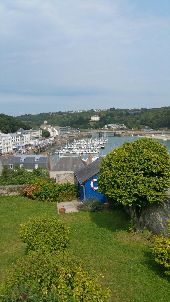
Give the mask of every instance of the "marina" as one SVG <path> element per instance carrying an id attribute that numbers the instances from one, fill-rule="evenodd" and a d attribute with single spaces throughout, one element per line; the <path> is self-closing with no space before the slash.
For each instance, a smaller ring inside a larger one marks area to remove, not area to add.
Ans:
<path id="1" fill-rule="evenodd" d="M 108 135 L 104 137 L 97 137 L 97 134 L 94 134 L 89 140 L 89 138 L 77 140 L 75 138 L 74 141 L 68 143 L 63 147 L 55 151 L 55 155 L 58 157 L 75 156 L 75 157 L 79 156 L 82 158 L 87 158 L 90 154 L 94 157 L 96 158 L 100 156 L 104 156 L 106 155 L 112 150 L 118 147 L 127 142 L 131 142 L 136 140 L 140 138 L 139 136 L 124 136 L 118 137 L 110 135 Z M 170 152 L 170 140 L 166 140 L 162 138 L 158 140 L 167 147 L 169 154 Z"/>
<path id="2" fill-rule="evenodd" d="M 55 151 L 55 154 L 59 155 L 59 157 L 70 156 L 86 155 L 91 154 L 95 155 L 99 155 L 101 149 L 105 149 L 105 146 L 108 141 L 108 139 L 106 138 L 92 138 L 88 139 L 74 140 L 73 142 L 69 143 L 68 143 L 61 149 Z"/>

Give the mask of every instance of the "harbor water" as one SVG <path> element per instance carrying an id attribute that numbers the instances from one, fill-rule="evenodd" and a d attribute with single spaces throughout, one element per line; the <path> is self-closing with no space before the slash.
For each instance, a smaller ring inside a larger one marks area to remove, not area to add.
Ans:
<path id="1" fill-rule="evenodd" d="M 120 146 L 124 143 L 127 142 L 131 142 L 140 138 L 141 137 L 135 136 L 121 136 L 123 137 L 109 136 L 108 134 L 107 138 L 108 140 L 105 146 L 105 149 L 103 149 L 100 151 L 100 155 L 103 156 L 107 154 L 112 150 Z M 158 140 L 167 147 L 169 154 L 170 152 L 170 140 Z"/>
<path id="2" fill-rule="evenodd" d="M 68 157 L 79 156 L 83 159 L 85 160 L 89 157 L 89 153 L 93 155 L 94 160 L 99 157 L 101 156 L 105 156 L 114 149 L 119 147 L 125 143 L 127 142 L 131 142 L 141 138 L 142 137 L 136 136 L 119 136 L 121 137 L 116 136 L 106 135 L 102 138 L 97 136 L 96 132 L 95 135 L 90 139 L 88 138 L 83 140 L 83 142 L 80 140 L 74 140 L 74 143 L 66 146 L 58 152 L 55 152 L 54 156 L 55 160 L 57 160 L 61 157 Z M 166 146 L 169 153 L 170 153 L 170 140 L 159 140 L 160 142 Z M 101 145 L 101 141 L 103 141 L 102 146 Z M 81 145 L 81 150 L 80 148 Z"/>

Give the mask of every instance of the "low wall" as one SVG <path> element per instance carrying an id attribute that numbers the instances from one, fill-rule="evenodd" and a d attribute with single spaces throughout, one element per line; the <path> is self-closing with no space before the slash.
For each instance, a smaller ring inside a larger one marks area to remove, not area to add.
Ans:
<path id="1" fill-rule="evenodd" d="M 4 186 L 0 186 L 0 196 L 19 196 L 26 185 L 6 185 Z"/>

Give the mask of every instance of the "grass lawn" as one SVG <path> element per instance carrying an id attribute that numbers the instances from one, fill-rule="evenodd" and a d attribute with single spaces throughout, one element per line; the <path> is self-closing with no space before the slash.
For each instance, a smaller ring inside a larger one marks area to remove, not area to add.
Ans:
<path id="1" fill-rule="evenodd" d="M 129 222 L 125 213 L 118 209 L 111 212 L 107 211 L 98 213 L 89 213 L 85 212 L 60 215 L 60 219 L 70 226 L 71 236 L 69 249 L 81 259 L 90 270 L 95 270 L 97 274 L 102 274 L 101 281 L 105 285 L 111 289 L 111 301 L 116 302 L 162 302 L 170 302 L 170 284 L 167 278 L 164 277 L 163 273 L 155 263 L 150 252 L 148 241 L 140 234 L 132 234 L 127 231 Z M 19 197 L 0 197 L 0 224 L 1 229 L 0 248 L 0 276 L 2 280 L 5 279 L 6 274 L 5 270 L 10 268 L 11 264 L 16 261 L 16 259 L 24 254 L 24 246 L 19 238 L 18 232 L 20 223 L 27 221 L 29 217 L 47 215 L 57 215 L 56 210 L 56 205 L 52 203 L 45 203 L 34 201 Z"/>

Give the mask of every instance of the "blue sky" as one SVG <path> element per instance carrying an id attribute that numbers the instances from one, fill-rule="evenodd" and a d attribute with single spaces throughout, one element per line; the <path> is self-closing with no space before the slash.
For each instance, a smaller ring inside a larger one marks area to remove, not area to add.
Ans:
<path id="1" fill-rule="evenodd" d="M 0 18 L 1 22 L 0 31 L 0 112 L 8 114 L 19 115 L 25 113 L 53 112 L 57 111 L 89 109 L 94 108 L 130 108 L 170 106 L 170 0 L 164 0 L 51 0 L 0 0 Z"/>

